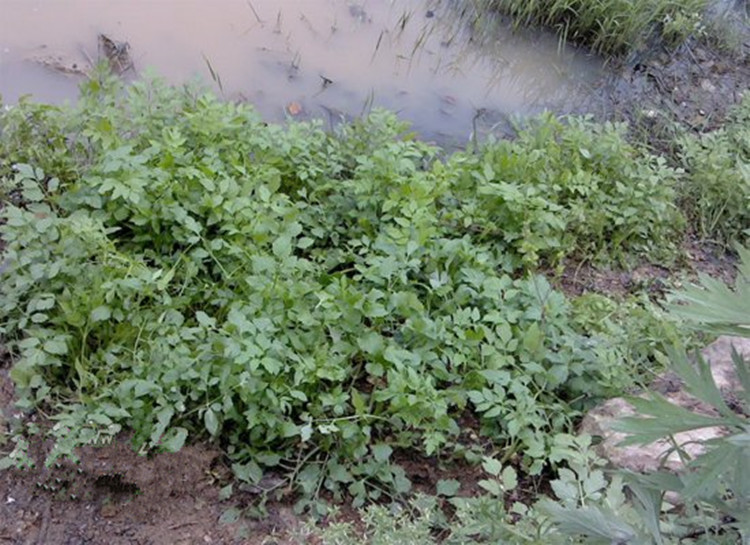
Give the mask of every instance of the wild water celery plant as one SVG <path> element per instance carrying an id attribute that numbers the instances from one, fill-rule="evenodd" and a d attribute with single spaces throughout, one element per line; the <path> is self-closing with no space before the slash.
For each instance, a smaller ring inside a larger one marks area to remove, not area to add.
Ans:
<path id="1" fill-rule="evenodd" d="M 578 407 L 571 401 L 624 386 L 628 377 L 616 370 L 618 357 L 601 357 L 612 344 L 574 328 L 568 301 L 541 277 L 523 273 L 516 265 L 573 251 L 567 232 L 583 238 L 589 214 L 594 243 L 584 251 L 607 249 L 606 236 L 614 236 L 623 251 L 653 250 L 646 238 L 667 242 L 674 217 L 668 203 L 672 172 L 646 156 L 641 166 L 626 168 L 617 154 L 631 160 L 635 151 L 623 146 L 616 128 L 602 128 L 595 139 L 583 136 L 584 121 L 565 126 L 546 118 L 514 145 L 500 143 L 444 163 L 436 160 L 436 149 L 405 137 L 405 125 L 383 111 L 329 135 L 316 124 L 266 125 L 250 107 L 225 103 L 192 88 L 173 89 L 156 80 L 126 88 L 102 72 L 86 83 L 76 109 L 48 109 L 41 118 L 25 116 L 25 103 L 0 118 L 1 130 L 21 134 L 0 140 L 0 156 L 43 163 L 45 168 L 21 162 L 2 181 L 3 192 L 15 196 L 2 209 L 5 270 L 0 295 L 0 333 L 15 355 L 13 374 L 22 407 L 42 406 L 55 412 L 53 457 L 72 454 L 75 446 L 100 442 L 128 426 L 141 449 L 179 450 L 189 436 L 211 438 L 225 448 L 239 479 L 258 484 L 265 470 L 285 476 L 288 487 L 301 493 L 303 509 L 325 489 L 337 500 L 348 492 L 357 502 L 409 491 L 407 475 L 395 462 L 403 448 L 444 456 L 460 448 L 458 419 L 468 411 L 477 415 L 481 432 L 508 455 L 519 450 L 531 471 L 539 471 L 550 445 L 549 432 L 568 429 Z M 533 255 L 517 233 L 549 223 L 546 232 L 566 243 L 534 242 Z M 601 231 L 600 210 L 585 206 L 578 194 L 595 201 L 615 225 Z M 511 198 L 524 175 L 538 194 Z M 614 167 L 623 172 L 606 185 L 602 173 Z M 551 172 L 562 175 L 562 189 L 554 185 Z M 48 134 L 63 135 L 49 147 Z M 548 189 L 552 204 L 542 204 Z M 564 223 L 551 217 L 560 210 Z"/>
<path id="2" fill-rule="evenodd" d="M 540 25 L 552 28 L 560 34 L 562 39 L 590 47 L 595 51 L 606 54 L 625 54 L 646 48 L 656 38 L 660 37 L 670 45 L 679 44 L 700 29 L 700 23 L 708 0 L 492 0 L 476 0 L 480 10 L 496 10 L 512 17 L 517 24 Z"/>
<path id="3" fill-rule="evenodd" d="M 625 260 L 635 255 L 667 260 L 673 259 L 676 240 L 683 225 L 682 215 L 674 204 L 674 187 L 678 173 L 667 165 L 665 160 L 642 153 L 626 141 L 624 124 L 595 124 L 587 119 L 571 118 L 561 121 L 547 113 L 520 128 L 516 140 L 492 142 L 473 152 L 455 154 L 447 163 L 447 174 L 455 181 L 452 185 L 455 209 L 447 214 L 457 230 L 471 233 L 474 238 L 497 246 L 510 256 L 520 256 L 526 266 L 536 264 L 540 258 L 553 265 L 568 256 L 598 261 Z"/>

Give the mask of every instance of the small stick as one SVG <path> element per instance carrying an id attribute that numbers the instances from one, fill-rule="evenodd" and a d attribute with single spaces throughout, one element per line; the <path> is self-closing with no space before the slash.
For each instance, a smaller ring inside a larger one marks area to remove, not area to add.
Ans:
<path id="1" fill-rule="evenodd" d="M 250 0 L 246 0 L 247 5 L 249 6 L 255 17 L 258 23 L 262 25 L 264 24 L 254 7 Z"/>

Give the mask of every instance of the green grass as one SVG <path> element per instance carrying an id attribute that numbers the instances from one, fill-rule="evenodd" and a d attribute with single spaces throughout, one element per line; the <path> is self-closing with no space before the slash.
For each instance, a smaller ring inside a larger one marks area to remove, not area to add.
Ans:
<path id="1" fill-rule="evenodd" d="M 653 44 L 659 38 L 671 46 L 680 43 L 701 28 L 703 14 L 708 2 L 704 0 L 476 0 L 480 10 L 495 10 L 512 17 L 516 24 L 545 26 L 555 30 L 564 40 L 587 46 L 598 52 L 610 55 L 619 55 L 643 49 Z"/>
<path id="2" fill-rule="evenodd" d="M 686 174 L 680 188 L 681 204 L 698 239 L 727 245 L 734 241 L 750 241 L 750 93 L 745 93 L 741 103 L 731 111 L 724 126 L 712 132 L 699 135 L 686 135 L 679 140 L 679 157 Z"/>

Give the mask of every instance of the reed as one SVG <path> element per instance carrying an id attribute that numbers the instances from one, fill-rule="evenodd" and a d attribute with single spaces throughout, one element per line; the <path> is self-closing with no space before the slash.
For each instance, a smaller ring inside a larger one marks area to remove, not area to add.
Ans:
<path id="1" fill-rule="evenodd" d="M 480 13 L 491 10 L 510 16 L 517 25 L 539 25 L 552 28 L 568 41 L 587 46 L 602 54 L 620 55 L 645 49 L 657 41 L 665 42 L 670 45 L 678 45 L 700 28 L 708 0 L 475 0 Z"/>

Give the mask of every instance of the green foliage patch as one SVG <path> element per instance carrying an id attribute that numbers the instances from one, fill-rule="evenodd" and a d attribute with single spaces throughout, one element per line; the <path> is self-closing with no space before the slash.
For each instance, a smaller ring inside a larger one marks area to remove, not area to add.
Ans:
<path id="1" fill-rule="evenodd" d="M 477 415 L 481 432 L 509 454 L 521 449 L 527 469 L 538 472 L 551 448 L 552 433 L 569 429 L 583 398 L 623 387 L 631 378 L 610 338 L 582 326 L 566 298 L 540 276 L 524 272 L 540 258 L 555 262 L 576 252 L 591 257 L 669 252 L 679 217 L 671 203 L 674 171 L 623 143 L 621 128 L 574 120 L 566 124 L 542 117 L 513 143 L 499 142 L 440 162 L 435 148 L 409 138 L 405 125 L 383 111 L 329 135 L 316 123 L 267 124 L 248 106 L 226 103 L 193 88 L 175 89 L 153 80 L 125 88 L 104 73 L 86 83 L 76 108 L 40 108 L 24 102 L 1 115 L 0 159 L 16 163 L 1 181 L 7 199 L 2 210 L 3 269 L 0 293 L 0 333 L 16 357 L 12 372 L 22 406 L 54 409 L 55 458 L 129 429 L 142 450 L 178 450 L 188 438 L 211 437 L 225 448 L 238 479 L 257 484 L 266 470 L 278 472 L 307 502 L 327 489 L 336 499 L 349 492 L 359 504 L 388 490 L 404 494 L 411 486 L 393 453 L 405 448 L 436 456 L 466 450 L 458 441 L 460 418 L 468 412 Z"/>
<path id="2" fill-rule="evenodd" d="M 552 28 L 564 39 L 591 47 L 595 51 L 607 54 L 620 54 L 645 49 L 654 38 L 660 38 L 672 45 L 681 43 L 687 38 L 698 33 L 703 27 L 703 14 L 708 4 L 707 0 L 479 0 L 479 6 L 485 9 L 495 9 L 512 17 L 517 24 L 540 25 Z"/>
<path id="3" fill-rule="evenodd" d="M 540 258 L 553 265 L 566 257 L 608 262 L 615 260 L 625 261 L 635 255 L 668 260 L 674 255 L 674 244 L 684 225 L 682 216 L 675 206 L 674 188 L 678 173 L 661 158 L 642 153 L 625 140 L 626 127 L 621 124 L 597 124 L 585 118 L 567 118 L 564 123 L 548 114 L 532 120 L 519 131 L 517 138 L 488 144 L 475 153 L 456 153 L 447 164 L 447 174 L 453 181 L 456 229 L 470 229 L 474 239 L 498 244 L 508 255 L 520 255 L 524 265 L 533 267 Z"/>
<path id="4" fill-rule="evenodd" d="M 685 136 L 680 141 L 680 156 L 686 172 L 685 180 L 681 185 L 681 205 L 700 238 L 726 244 L 732 241 L 747 241 L 750 237 L 750 93 L 745 93 L 741 103 L 734 108 L 724 126 L 709 133 Z"/>
<path id="5" fill-rule="evenodd" d="M 683 381 L 685 391 L 711 410 L 698 413 L 670 402 L 655 392 L 629 399 L 638 410 L 638 416 L 624 418 L 615 425 L 629 436 L 623 444 L 648 444 L 661 437 L 670 441 L 686 467 L 680 472 L 662 470 L 643 474 L 607 468 L 607 461 L 596 455 L 591 436 L 556 434 L 548 458 L 557 465 L 557 477 L 548 482 L 552 493 L 539 495 L 536 501 L 509 504 L 507 491 L 522 491 L 513 469 L 491 458 L 481 464 L 489 479 L 478 482 L 489 494 L 470 498 L 454 496 L 445 500 L 456 510 L 452 520 L 446 520 L 436 498 L 415 497 L 409 507 L 411 518 L 376 505 L 363 513 L 363 531 L 351 523 L 336 523 L 323 527 L 310 526 L 305 532 L 326 543 L 405 543 L 424 544 L 509 543 L 570 545 L 575 544 L 668 545 L 687 544 L 726 545 L 747 542 L 750 535 L 750 452 L 748 412 L 750 408 L 750 367 L 746 358 L 734 351 L 732 357 L 738 390 L 730 392 L 719 390 L 709 362 L 699 355 L 691 359 L 683 348 L 675 346 L 669 353 L 673 373 Z M 713 333 L 749 337 L 750 309 L 750 249 L 738 247 L 740 262 L 734 288 L 703 276 L 699 284 L 674 292 L 671 311 L 691 322 L 694 327 Z M 709 427 L 720 427 L 725 434 L 704 442 L 705 452 L 691 457 L 674 437 L 681 432 Z"/>

